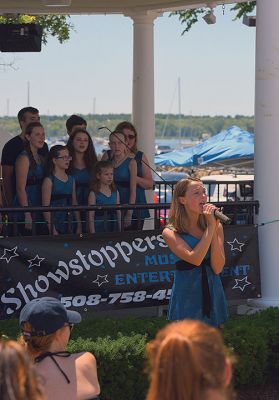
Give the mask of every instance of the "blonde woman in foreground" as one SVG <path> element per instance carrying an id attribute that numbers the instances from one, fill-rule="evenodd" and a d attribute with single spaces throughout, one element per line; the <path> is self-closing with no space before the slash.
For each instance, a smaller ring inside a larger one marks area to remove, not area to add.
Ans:
<path id="1" fill-rule="evenodd" d="M 151 380 L 147 400 L 226 400 L 233 399 L 233 393 L 229 390 L 232 374 L 232 364 L 230 359 L 227 355 L 220 332 L 215 328 L 209 326 L 199 321 L 190 320 L 171 323 L 165 328 L 158 332 L 156 338 L 147 345 L 147 353 L 151 370 L 150 374 Z"/>

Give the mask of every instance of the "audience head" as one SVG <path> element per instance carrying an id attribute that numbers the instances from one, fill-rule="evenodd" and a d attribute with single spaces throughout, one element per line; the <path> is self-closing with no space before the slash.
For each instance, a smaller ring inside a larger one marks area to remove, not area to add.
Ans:
<path id="1" fill-rule="evenodd" d="M 39 112 L 39 110 L 33 107 L 23 107 L 18 113 L 18 118 L 19 124 L 21 128 L 23 134 L 25 133 L 25 129 L 27 125 L 33 122 L 37 122 L 40 121 Z"/>
<path id="2" fill-rule="evenodd" d="M 68 135 L 71 135 L 73 132 L 74 128 L 80 128 L 85 129 L 87 128 L 87 124 L 86 120 L 81 117 L 77 115 L 73 114 L 67 119 L 66 123 L 66 127 Z"/>
<path id="3" fill-rule="evenodd" d="M 61 350 L 65 350 L 67 344 L 70 337 L 70 333 L 73 325 L 81 322 L 81 315 L 75 311 L 70 311 L 66 309 L 59 299 L 48 297 L 44 297 L 35 299 L 26 304 L 21 311 L 19 321 L 22 336 L 21 337 L 21 341 L 25 342 L 30 355 L 34 357 L 49 350 L 53 342 L 58 340 L 62 347 Z"/>
<path id="4" fill-rule="evenodd" d="M 1 400 L 43 400 L 44 397 L 41 390 L 37 377 L 33 368 L 33 364 L 29 358 L 28 354 L 23 346 L 14 341 L 4 341 L 0 341 L 0 394 Z"/>
<path id="5" fill-rule="evenodd" d="M 65 170 L 68 169 L 71 160 L 71 156 L 69 155 L 69 151 L 66 145 L 55 145 L 51 147 L 47 157 L 46 165 L 45 166 L 45 170 L 46 176 L 54 175 L 53 174 L 55 169 L 55 165 L 61 165 Z"/>
<path id="6" fill-rule="evenodd" d="M 128 150 L 126 137 L 125 136 L 123 132 L 115 130 L 116 131 L 111 132 L 109 136 L 109 145 L 111 149 L 113 155 L 127 154 Z"/>
<path id="7" fill-rule="evenodd" d="M 113 166 L 111 161 L 107 160 L 101 160 L 96 163 L 94 170 L 93 177 L 92 175 L 91 189 L 96 192 L 100 189 L 101 184 L 104 183 L 109 185 L 112 191 L 116 191 L 116 187 L 113 181 Z"/>
<path id="8" fill-rule="evenodd" d="M 128 121 L 123 121 L 117 125 L 115 129 L 116 131 L 120 131 L 124 133 L 129 149 L 134 153 L 138 152 L 137 151 L 137 137 L 138 135 L 136 129 L 132 123 Z"/>
<path id="9" fill-rule="evenodd" d="M 228 399 L 228 389 L 231 379 L 231 361 L 226 354 L 226 350 L 220 332 L 216 329 L 209 326 L 199 321 L 186 320 L 178 322 L 175 322 L 168 325 L 157 334 L 156 338 L 147 345 L 147 352 L 150 363 L 151 373 L 151 381 L 148 393 L 147 400 L 167 400 L 171 399 L 180 400 L 197 400 Z"/>
<path id="10" fill-rule="evenodd" d="M 74 166 L 75 160 L 77 153 L 82 153 L 84 157 L 84 161 L 87 169 L 91 171 L 97 161 L 97 157 L 92 139 L 89 133 L 85 129 L 79 128 L 74 128 L 74 129 L 69 138 L 67 143 L 67 147 L 72 157 L 72 161 L 70 164 L 70 171 Z"/>
<path id="11" fill-rule="evenodd" d="M 205 190 L 203 183 L 200 179 L 192 177 L 188 177 L 190 178 L 180 179 L 175 186 L 171 205 L 169 217 L 169 223 L 179 232 L 188 232 L 189 227 L 188 224 L 189 224 L 187 210 L 193 204 L 193 199 L 195 196 L 196 191 Z M 198 224 L 201 229 L 204 230 L 206 226 L 205 218 L 201 209 L 201 213 L 198 218 Z"/>

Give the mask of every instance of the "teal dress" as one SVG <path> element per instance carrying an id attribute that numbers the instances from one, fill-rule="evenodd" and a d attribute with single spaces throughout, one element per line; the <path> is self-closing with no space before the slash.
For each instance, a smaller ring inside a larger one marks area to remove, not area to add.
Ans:
<path id="1" fill-rule="evenodd" d="M 202 321 L 212 326 L 217 327 L 228 319 L 228 310 L 222 283 L 219 275 L 216 275 L 210 266 L 210 250 L 204 259 L 203 266 L 195 267 L 183 270 L 177 269 L 181 261 L 174 253 L 177 268 L 175 272 L 174 279 L 168 312 L 168 320 L 174 320 L 193 319 Z M 202 283 L 204 270 L 203 269 L 207 271 L 205 277 L 207 280 L 209 292 L 208 302 L 209 312 L 205 313 L 203 308 L 204 292 Z M 188 234 L 179 234 L 183 240 L 192 248 L 196 246 L 200 239 Z"/>
<path id="2" fill-rule="evenodd" d="M 90 173 L 87 168 L 80 169 L 74 168 L 71 173 L 71 175 L 74 179 L 76 184 L 76 187 L 77 201 L 79 205 L 86 205 L 87 207 L 88 201 L 89 190 L 90 180 Z"/>
<path id="3" fill-rule="evenodd" d="M 147 201 L 145 191 L 141 186 L 137 185 L 136 192 L 136 204 L 147 204 Z M 142 170 L 142 162 L 143 152 L 139 151 L 136 154 L 134 159 L 136 160 L 137 164 L 137 176 L 142 177 L 143 177 Z M 148 209 L 142 209 L 144 210 L 140 210 L 140 212 L 137 218 L 141 220 L 142 222 L 145 218 L 149 218 L 150 214 Z"/>
<path id="4" fill-rule="evenodd" d="M 119 231 L 119 228 L 117 218 L 116 210 L 111 210 L 107 211 L 106 216 L 104 211 L 99 210 L 95 212 L 95 232 L 108 232 Z M 113 191 L 110 196 L 106 196 L 106 195 L 100 192 L 95 193 L 96 201 L 96 205 L 102 206 L 103 205 L 117 205 L 117 191 Z"/>
<path id="5" fill-rule="evenodd" d="M 53 175 L 48 177 L 52 182 L 52 190 L 51 197 L 50 206 L 59 206 L 66 207 L 72 205 L 72 195 L 74 182 L 74 178 L 70 175 L 68 175 L 68 180 L 65 182 L 57 178 L 57 177 Z M 53 214 L 53 223 L 58 233 L 63 234 L 67 233 L 71 233 L 73 226 L 68 224 L 68 211 L 54 211 Z"/>
<path id="6" fill-rule="evenodd" d="M 78 205 L 82 205 L 86 206 L 88 205 L 88 201 L 90 181 L 90 173 L 88 169 L 86 168 L 80 169 L 74 168 L 71 173 L 75 181 L 76 187 L 76 191 L 77 201 Z M 85 233 L 87 232 L 87 212 L 85 211 L 80 211 L 80 215 L 82 224 L 82 232 Z"/>
<path id="7" fill-rule="evenodd" d="M 42 205 L 42 198 L 41 191 L 42 183 L 44 175 L 44 160 L 40 156 L 41 162 L 40 164 L 36 164 L 36 168 L 33 170 L 31 167 L 31 159 L 29 154 L 27 151 L 23 151 L 19 156 L 23 155 L 27 155 L 29 162 L 29 167 L 25 189 L 27 194 L 28 206 L 34 206 L 34 207 Z M 36 224 L 36 234 L 44 233 L 45 223 L 42 213 L 37 212 L 33 213 L 33 217 L 38 224 Z M 23 212 L 16 212 L 15 218 L 17 222 L 21 222 L 25 220 L 25 216 Z M 31 232 L 25 229 L 24 225 L 20 224 L 19 229 L 20 233 L 24 235 L 26 234 L 30 234 Z M 14 199 L 14 205 L 17 207 L 21 206 L 17 196 L 16 195 Z"/>
<path id="8" fill-rule="evenodd" d="M 122 168 L 122 163 L 114 172 L 114 180 L 116 184 L 120 194 L 120 204 L 127 204 L 129 200 L 130 176 L 128 166 L 129 162 L 124 164 Z M 132 222 L 131 228 L 135 230 L 142 229 L 145 218 L 149 218 L 150 214 L 148 209 L 141 209 L 143 210 L 133 211 Z M 147 201 L 145 191 L 141 186 L 137 185 L 136 190 L 136 204 L 147 204 Z M 139 151 L 138 150 L 134 158 L 137 164 L 137 176 L 142 177 L 142 162 L 143 152 Z M 112 158 L 112 154 L 111 150 L 107 150 L 108 159 L 111 160 Z M 131 160 L 133 158 L 128 158 L 127 160 Z"/>

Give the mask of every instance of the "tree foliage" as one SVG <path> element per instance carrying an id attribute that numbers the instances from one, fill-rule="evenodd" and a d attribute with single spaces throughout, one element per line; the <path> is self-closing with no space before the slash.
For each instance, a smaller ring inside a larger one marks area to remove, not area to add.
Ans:
<path id="1" fill-rule="evenodd" d="M 179 20 L 182 25 L 186 25 L 185 29 L 182 31 L 182 35 L 190 31 L 193 25 L 199 21 L 200 15 L 204 15 L 212 9 L 209 7 L 204 8 L 200 8 L 178 11 L 172 12 L 169 16 L 178 16 Z M 233 6 L 229 11 L 236 11 L 236 15 L 234 19 L 239 19 L 244 15 L 251 12 L 255 9 L 256 5 L 256 1 L 250 1 L 246 3 L 238 3 Z"/>
<path id="2" fill-rule="evenodd" d="M 0 18 L 0 24 L 17 23 L 21 24 L 26 23 L 33 23 L 41 25 L 43 32 L 42 40 L 45 45 L 49 36 L 56 37 L 60 43 L 67 41 L 70 37 L 70 32 L 74 27 L 70 20 L 70 16 L 60 15 L 11 15 L 2 15 Z"/>

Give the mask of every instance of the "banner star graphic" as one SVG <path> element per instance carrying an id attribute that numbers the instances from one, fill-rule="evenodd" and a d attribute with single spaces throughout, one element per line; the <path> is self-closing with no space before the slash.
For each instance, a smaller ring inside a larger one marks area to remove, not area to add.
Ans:
<path id="1" fill-rule="evenodd" d="M 231 288 L 234 289 L 239 289 L 243 292 L 246 286 L 253 284 L 250 282 L 248 282 L 248 276 L 245 277 L 241 279 L 239 279 L 235 278 L 235 285 Z"/>
<path id="2" fill-rule="evenodd" d="M 93 281 L 91 282 L 98 284 L 99 288 L 103 283 L 109 283 L 108 279 L 107 281 L 107 276 L 109 275 L 102 275 L 104 276 L 98 275 L 97 274 L 97 278 Z"/>
<path id="3" fill-rule="evenodd" d="M 231 247 L 231 251 L 235 250 L 239 250 L 237 251 L 242 252 L 242 247 L 246 244 L 241 242 L 239 242 L 235 237 L 234 240 L 231 242 L 227 241 L 227 242 Z"/>
<path id="4" fill-rule="evenodd" d="M 32 259 L 26 261 L 30 262 L 29 263 L 28 269 L 32 268 L 32 267 L 36 266 L 40 267 L 41 262 L 46 258 L 40 258 L 38 254 Z"/>
<path id="5" fill-rule="evenodd" d="M 19 256 L 20 255 L 16 253 L 17 249 L 17 246 L 13 247 L 15 248 L 9 249 L 5 248 L 4 251 L 3 255 L 0 258 L 0 259 L 4 259 L 8 263 L 10 262 L 12 258 Z"/>

